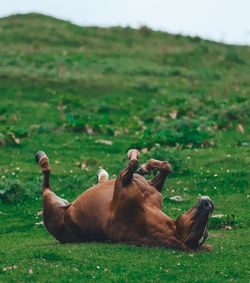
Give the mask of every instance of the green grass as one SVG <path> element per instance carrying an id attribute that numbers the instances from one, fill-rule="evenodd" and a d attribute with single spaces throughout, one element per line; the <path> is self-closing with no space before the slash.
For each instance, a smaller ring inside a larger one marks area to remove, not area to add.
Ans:
<path id="1" fill-rule="evenodd" d="M 116 282 L 249 282 L 249 231 L 250 219 L 249 215 L 250 115 L 250 82 L 249 78 L 250 58 L 250 48 L 220 44 L 200 39 L 152 31 L 144 27 L 138 30 L 117 27 L 106 29 L 93 27 L 83 28 L 39 14 L 27 14 L 0 19 L 0 179 L 0 282 L 81 282 L 85 281 Z M 55 192 L 71 201 L 96 181 L 95 173 L 101 165 L 112 175 L 116 176 L 126 163 L 126 151 L 132 147 L 142 148 L 141 162 L 153 158 L 170 160 L 175 172 L 169 177 L 163 192 L 164 202 L 163 210 L 174 219 L 194 204 L 199 195 L 209 195 L 215 203 L 214 215 L 223 214 L 222 218 L 212 218 L 210 222 L 208 243 L 213 245 L 214 249 L 211 253 L 187 253 L 165 249 L 94 243 L 61 245 L 54 240 L 39 223 L 41 219 L 40 171 L 34 161 L 34 153 L 41 149 L 46 151 L 50 158 L 53 172 L 52 183 Z M 174 195 L 181 195 L 185 200 L 180 203 L 173 203 L 168 198 Z M 102 140 L 108 141 L 112 144 L 103 144 Z"/>

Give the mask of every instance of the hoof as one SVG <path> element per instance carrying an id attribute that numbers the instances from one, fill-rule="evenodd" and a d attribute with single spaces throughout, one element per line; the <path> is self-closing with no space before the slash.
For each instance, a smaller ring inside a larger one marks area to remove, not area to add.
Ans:
<path id="1" fill-rule="evenodd" d="M 48 158 L 45 152 L 41 151 L 38 151 L 35 155 L 35 159 L 37 163 L 41 166 L 45 163 L 48 163 Z"/>
<path id="2" fill-rule="evenodd" d="M 100 182 L 103 177 L 106 181 L 107 180 L 109 179 L 109 175 L 107 171 L 104 169 L 100 168 L 97 173 L 98 182 Z"/>
<path id="3" fill-rule="evenodd" d="M 129 160 L 132 159 L 138 159 L 140 154 L 140 152 L 136 149 L 130 149 L 127 154 Z"/>

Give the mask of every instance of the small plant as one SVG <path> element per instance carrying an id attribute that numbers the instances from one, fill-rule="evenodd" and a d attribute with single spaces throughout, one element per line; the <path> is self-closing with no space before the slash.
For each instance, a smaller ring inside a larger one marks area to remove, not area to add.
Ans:
<path id="1" fill-rule="evenodd" d="M 248 100 L 244 102 L 232 105 L 223 110 L 222 109 L 219 113 L 215 113 L 213 117 L 212 118 L 218 126 L 218 128 L 222 129 L 225 128 L 229 128 L 236 124 L 237 123 L 247 123 L 248 120 L 249 122 L 250 116 L 250 104 Z"/>
<path id="2" fill-rule="evenodd" d="M 212 229 L 222 229 L 231 230 L 240 226 L 239 220 L 234 214 L 230 215 L 232 214 L 225 215 L 221 214 L 215 215 L 217 214 L 213 215 L 210 221 L 209 227 Z"/>
<path id="3" fill-rule="evenodd" d="M 225 60 L 228 62 L 240 64 L 244 64 L 245 63 L 244 61 L 237 52 L 236 50 L 232 49 L 231 49 L 226 53 L 225 58 Z"/>
<path id="4" fill-rule="evenodd" d="M 20 202 L 26 198 L 29 194 L 23 183 L 19 180 L 7 180 L 6 182 L 0 185 L 0 199 L 5 202 L 10 203 L 16 203 Z"/>
<path id="5" fill-rule="evenodd" d="M 73 114 L 68 114 L 67 117 L 67 128 L 77 132 L 83 131 L 85 126 L 85 123 L 81 117 L 72 115 Z"/>
<path id="6" fill-rule="evenodd" d="M 134 145 L 140 148 L 147 147 L 151 148 L 155 144 L 157 143 L 161 145 L 171 146 L 192 147 L 201 147 L 210 145 L 214 144 L 212 139 L 214 134 L 212 129 L 206 121 L 202 119 L 193 119 L 185 117 L 184 118 L 176 120 L 166 123 L 156 123 L 151 127 L 143 132 L 137 143 Z"/>
<path id="7" fill-rule="evenodd" d="M 151 28 L 150 28 L 147 26 L 146 25 L 142 25 L 139 29 L 140 34 L 143 36 L 149 36 L 152 32 Z"/>

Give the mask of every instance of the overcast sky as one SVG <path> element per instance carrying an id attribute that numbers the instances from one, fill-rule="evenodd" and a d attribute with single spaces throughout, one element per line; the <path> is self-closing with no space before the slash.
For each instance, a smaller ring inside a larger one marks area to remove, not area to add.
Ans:
<path id="1" fill-rule="evenodd" d="M 0 17 L 18 13 L 37 12 L 68 20 L 79 25 L 87 25 L 110 26 L 118 25 L 136 27 L 143 25 L 147 25 L 154 29 L 162 30 L 174 33 L 179 33 L 191 35 L 198 35 L 204 38 L 230 43 L 241 44 L 250 44 L 250 0 L 0 0 Z"/>

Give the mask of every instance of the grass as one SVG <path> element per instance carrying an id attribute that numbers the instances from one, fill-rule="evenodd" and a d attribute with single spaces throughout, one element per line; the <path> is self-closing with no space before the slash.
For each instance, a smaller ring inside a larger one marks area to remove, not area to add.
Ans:
<path id="1" fill-rule="evenodd" d="M 1 95 L 0 112 L 0 224 L 0 282 L 77 282 L 88 281 L 111 282 L 249 282 L 249 202 L 250 104 L 249 100 L 250 88 L 249 74 L 250 60 L 250 47 L 224 45 L 200 39 L 152 31 L 144 26 L 138 30 L 117 27 L 106 29 L 94 27 L 82 28 L 69 23 L 38 14 L 26 14 L 0 19 L 0 91 Z M 215 203 L 214 217 L 210 222 L 208 243 L 215 247 L 211 253 L 186 253 L 167 249 L 93 243 L 60 245 L 48 234 L 40 223 L 41 198 L 40 193 L 41 174 L 34 160 L 34 153 L 42 148 L 49 154 L 53 169 L 52 182 L 54 191 L 62 197 L 72 200 L 96 181 L 95 173 L 100 165 L 106 168 L 111 176 L 116 176 L 126 163 L 126 151 L 133 146 L 142 150 L 141 162 L 152 157 L 170 161 L 174 168 L 163 192 L 164 202 L 163 210 L 174 219 L 192 205 L 199 195 L 209 195 Z M 168 197 L 181 195 L 185 200 L 180 203 L 171 202 Z"/>

